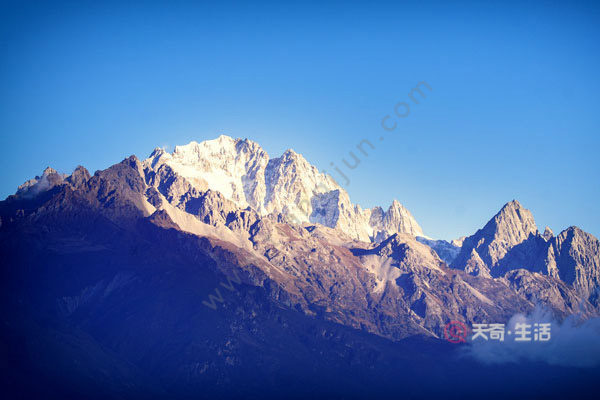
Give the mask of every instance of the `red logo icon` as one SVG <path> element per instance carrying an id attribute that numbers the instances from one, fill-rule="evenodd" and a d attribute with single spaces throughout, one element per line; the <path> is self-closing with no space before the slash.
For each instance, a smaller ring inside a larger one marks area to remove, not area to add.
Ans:
<path id="1" fill-rule="evenodd" d="M 444 329 L 444 333 L 445 339 L 452 343 L 462 343 L 466 342 L 466 338 L 468 333 L 468 329 L 466 325 L 459 321 L 451 321 L 445 325 Z"/>

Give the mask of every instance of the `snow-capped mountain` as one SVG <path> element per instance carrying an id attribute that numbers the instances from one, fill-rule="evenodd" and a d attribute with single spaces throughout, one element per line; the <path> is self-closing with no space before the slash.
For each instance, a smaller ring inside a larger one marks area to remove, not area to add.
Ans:
<path id="1" fill-rule="evenodd" d="M 174 147 L 172 154 L 158 148 L 143 162 L 144 168 L 159 178 L 153 180 L 153 185 L 166 196 L 173 205 L 179 206 L 184 198 L 190 198 L 209 189 L 220 193 L 240 208 L 249 207 L 261 216 L 281 214 L 285 221 L 292 223 L 317 223 L 342 231 L 353 239 L 381 241 L 394 233 L 406 233 L 416 236 L 423 236 L 422 229 L 408 210 L 395 200 L 386 212 L 380 207 L 365 209 L 352 203 L 347 192 L 328 175 L 321 172 L 301 155 L 290 149 L 277 158 L 271 158 L 261 146 L 248 139 L 236 139 L 223 135 L 216 139 Z M 180 187 L 174 197 L 172 185 L 178 179 Z"/>
<path id="2" fill-rule="evenodd" d="M 258 375 L 258 394 L 265 377 L 272 377 L 275 370 L 286 372 L 273 378 L 277 383 L 294 370 L 294 379 L 309 370 L 323 376 L 343 365 L 358 365 L 351 375 L 339 372 L 346 385 L 364 378 L 366 371 L 403 390 L 413 379 L 398 382 L 384 377 L 394 364 L 384 360 L 403 358 L 416 339 L 423 344 L 416 359 L 434 342 L 440 346 L 448 321 L 462 321 L 469 325 L 483 321 L 506 322 L 515 314 L 528 313 L 541 306 L 559 320 L 575 315 L 582 320 L 600 315 L 600 240 L 573 226 L 554 236 L 549 229 L 540 235 L 531 212 L 515 201 L 508 202 L 484 227 L 470 236 L 450 242 L 426 238 L 410 213 L 397 200 L 385 211 L 380 207 L 364 210 L 350 202 L 347 192 L 292 150 L 272 159 L 255 142 L 221 137 L 215 140 L 178 147 L 171 154 L 157 148 L 144 162 L 133 156 L 91 175 L 82 165 L 66 176 L 48 167 L 41 176 L 31 179 L 0 204 L 0 252 L 2 259 L 3 328 L 10 348 L 36 355 L 42 345 L 52 358 L 22 363 L 26 372 L 33 365 L 51 376 L 77 374 L 85 382 L 91 377 L 104 389 L 106 371 L 116 371 L 118 397 L 132 389 L 137 398 L 155 398 L 130 387 L 131 378 L 145 374 L 164 388 L 180 388 L 187 393 L 205 393 L 207 382 L 216 393 L 240 376 Z M 439 367 L 437 350 L 421 380 L 428 383 L 427 370 Z"/>

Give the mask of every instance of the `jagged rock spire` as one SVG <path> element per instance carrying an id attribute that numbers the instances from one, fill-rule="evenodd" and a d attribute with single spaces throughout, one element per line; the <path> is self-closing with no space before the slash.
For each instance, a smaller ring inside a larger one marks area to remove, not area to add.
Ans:
<path id="1" fill-rule="evenodd" d="M 511 248 L 527 240 L 530 236 L 538 234 L 538 230 L 531 212 L 523 207 L 517 200 L 512 200 L 503 206 L 501 210 L 481 229 L 474 234 L 464 240 L 462 249 L 459 255 L 452 264 L 453 267 L 463 269 L 470 264 L 479 265 L 480 261 L 474 258 L 473 250 L 484 264 L 493 269 Z"/>

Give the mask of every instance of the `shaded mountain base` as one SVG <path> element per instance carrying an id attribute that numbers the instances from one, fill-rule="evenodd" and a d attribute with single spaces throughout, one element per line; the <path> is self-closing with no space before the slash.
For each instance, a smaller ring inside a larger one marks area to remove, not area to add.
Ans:
<path id="1" fill-rule="evenodd" d="M 159 257 L 152 250 L 133 252 L 140 242 L 124 241 L 107 249 L 80 249 L 68 256 L 60 246 L 61 256 L 45 247 L 31 246 L 27 256 L 16 246 L 12 248 L 23 262 L 20 271 L 4 277 L 2 295 L 1 358 L 3 397 L 13 399 L 110 399 L 345 398 L 469 398 L 514 396 L 520 398 L 561 398 L 565 396 L 585 398 L 596 385 L 600 370 L 556 367 L 533 363 L 486 366 L 460 356 L 459 346 L 438 340 L 415 337 L 396 342 L 307 315 L 295 310 L 274 305 L 272 289 L 235 284 L 234 293 L 222 288 L 224 302 L 214 310 L 201 303 L 225 279 L 212 269 L 210 259 L 198 253 L 196 261 Z M 169 238 L 174 232 L 155 231 L 164 237 L 154 242 L 173 245 Z M 73 294 L 68 301 L 54 297 L 59 288 Z M 37 274 L 42 280 L 31 280 L 31 273 Z M 69 241 L 71 252 L 76 247 Z M 132 251 L 136 257 L 126 257 Z"/>
<path id="2" fill-rule="evenodd" d="M 294 398 L 470 398 L 501 398 L 507 396 L 518 398 L 592 398 L 600 370 L 557 367 L 533 363 L 487 366 L 459 357 L 459 346 L 415 337 L 397 343 L 337 325 L 320 322 L 293 312 L 281 311 L 282 326 L 268 326 L 274 346 L 244 344 L 236 349 L 234 365 L 218 368 L 218 372 L 182 368 L 186 363 L 186 354 L 178 354 L 154 367 L 127 362 L 127 351 L 118 353 L 93 339 L 91 335 L 68 325 L 42 325 L 20 319 L 3 320 L 2 332 L 2 387 L 6 398 L 17 399 L 120 399 L 155 398 L 159 399 Z M 233 356 L 220 354 L 220 350 L 203 349 L 206 359 L 198 360 L 200 364 Z M 213 340 L 201 332 L 197 332 L 199 342 Z M 176 338 L 179 334 L 175 327 L 163 332 Z M 141 329 L 128 334 L 144 336 Z M 235 338 L 239 339 L 246 334 L 241 331 Z M 163 357 L 159 349 L 155 357 Z M 225 318 L 219 322 L 232 323 Z M 280 351 L 284 345 L 289 351 Z"/>

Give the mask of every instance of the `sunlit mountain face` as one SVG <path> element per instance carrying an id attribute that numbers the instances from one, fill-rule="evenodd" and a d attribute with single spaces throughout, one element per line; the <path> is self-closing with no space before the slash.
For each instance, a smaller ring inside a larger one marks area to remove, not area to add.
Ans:
<path id="1" fill-rule="evenodd" d="M 430 398 L 439 396 L 469 398 L 510 396 L 561 398 L 568 394 L 591 398 L 599 376 L 600 241 L 575 226 L 554 235 L 550 229 L 538 230 L 532 212 L 513 199 L 470 236 L 448 241 L 429 237 L 399 200 L 389 198 L 390 206 L 361 208 L 336 181 L 291 149 L 273 157 L 254 141 L 222 137 L 176 147 L 172 153 L 157 148 L 145 161 L 133 156 L 92 175 L 82 166 L 65 175 L 49 167 L 0 203 L 0 249 L 2 261 L 2 375 L 10 398 Z"/>

